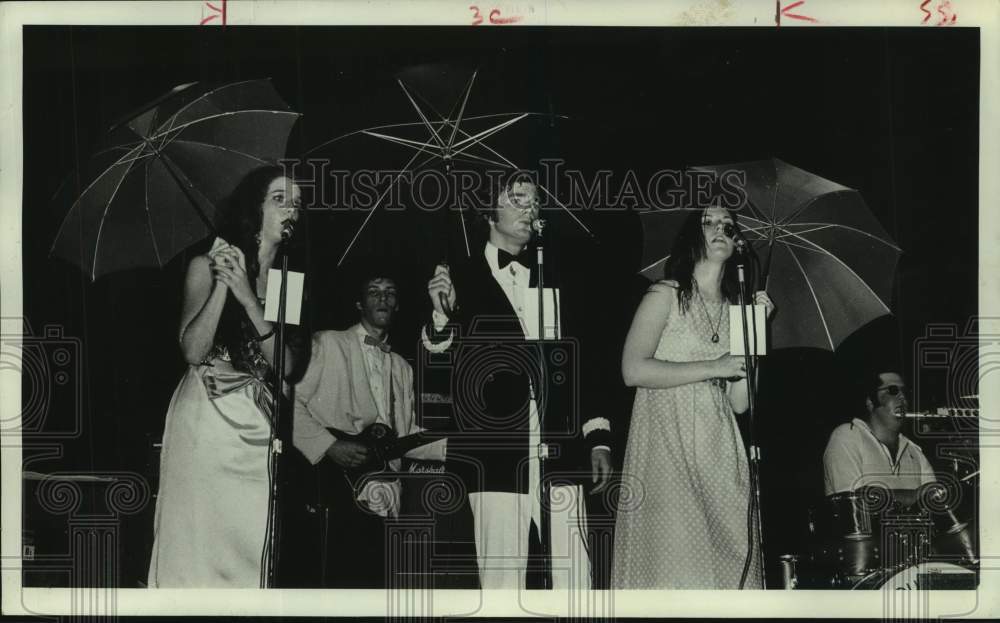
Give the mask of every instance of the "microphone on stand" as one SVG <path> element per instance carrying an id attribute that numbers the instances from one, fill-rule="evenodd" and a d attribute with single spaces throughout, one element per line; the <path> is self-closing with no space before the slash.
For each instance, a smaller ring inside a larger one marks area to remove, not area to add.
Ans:
<path id="1" fill-rule="evenodd" d="M 295 223 L 292 221 L 286 221 L 283 226 L 281 232 L 281 238 L 282 242 L 286 242 L 292 238 L 295 232 Z"/>
<path id="2" fill-rule="evenodd" d="M 747 240 L 741 235 L 740 235 L 733 224 L 728 223 L 724 225 L 723 230 L 724 235 L 734 240 L 734 242 L 737 253 L 742 254 L 747 252 Z"/>
<path id="3" fill-rule="evenodd" d="M 537 236 L 541 236 L 543 234 L 543 230 L 547 225 L 546 220 L 541 218 L 535 218 L 531 223 L 531 227 L 534 232 Z"/>

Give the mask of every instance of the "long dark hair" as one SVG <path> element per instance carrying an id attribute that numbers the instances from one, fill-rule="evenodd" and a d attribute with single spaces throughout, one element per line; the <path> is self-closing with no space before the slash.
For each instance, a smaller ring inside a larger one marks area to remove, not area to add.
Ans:
<path id="1" fill-rule="evenodd" d="M 677 294 L 678 303 L 682 314 L 689 309 L 693 291 L 693 272 L 696 264 L 707 257 L 707 252 L 703 224 L 706 209 L 695 209 L 685 218 L 675 238 L 670 255 L 664 266 L 664 278 L 670 280 L 674 280 L 678 283 Z M 722 297 L 731 303 L 735 303 L 738 298 L 738 287 L 737 256 L 735 251 L 724 264 L 721 288 Z M 728 210 L 737 232 L 740 232 L 735 211 Z"/>
<path id="2" fill-rule="evenodd" d="M 286 175 L 284 168 L 277 165 L 266 165 L 252 171 L 244 177 L 231 194 L 223 207 L 223 217 L 218 229 L 218 236 L 243 251 L 247 276 L 251 289 L 255 291 L 260 268 L 258 257 L 260 231 L 262 224 L 262 206 L 271 182 Z M 216 342 L 226 346 L 234 367 L 244 371 L 251 371 L 247 342 L 257 335 L 249 320 L 243 307 L 233 296 L 228 294 L 216 333 Z"/>

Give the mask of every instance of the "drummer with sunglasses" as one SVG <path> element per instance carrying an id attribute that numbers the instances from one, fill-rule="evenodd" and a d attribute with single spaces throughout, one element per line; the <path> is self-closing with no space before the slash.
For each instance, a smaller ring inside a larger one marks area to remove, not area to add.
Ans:
<path id="1" fill-rule="evenodd" d="M 836 428 L 831 435 L 823 456 L 825 489 L 826 495 L 852 491 L 864 486 L 876 484 L 892 490 L 914 491 L 922 485 L 936 481 L 932 467 L 918 446 L 901 433 L 907 409 L 906 387 L 901 375 L 896 372 L 884 372 L 870 378 L 867 382 L 865 401 L 867 415 L 865 419 L 857 418 Z"/>
<path id="2" fill-rule="evenodd" d="M 866 378 L 865 394 L 866 419 L 856 418 L 837 427 L 832 433 L 823 456 L 825 489 L 832 510 L 840 507 L 841 517 L 850 517 L 869 505 L 882 506 L 873 500 L 883 497 L 869 489 L 877 488 L 890 491 L 891 506 L 882 511 L 896 517 L 911 516 L 916 520 L 932 521 L 933 530 L 932 553 L 949 557 L 964 565 L 976 564 L 976 556 L 969 524 L 956 517 L 948 502 L 949 495 L 943 484 L 938 483 L 933 468 L 918 445 L 901 433 L 907 410 L 907 389 L 901 375 L 896 372 L 885 372 Z M 871 515 L 871 528 L 862 528 L 853 534 L 841 534 L 844 538 L 839 553 L 843 574 L 862 575 L 880 566 L 891 566 L 893 562 L 883 557 L 879 564 L 873 547 L 895 535 L 878 532 L 879 518 L 877 512 Z M 901 556 L 909 562 L 918 562 L 929 552 L 918 544 L 908 547 L 897 530 L 896 558 Z M 852 503 L 854 512 L 845 512 L 844 503 Z"/>

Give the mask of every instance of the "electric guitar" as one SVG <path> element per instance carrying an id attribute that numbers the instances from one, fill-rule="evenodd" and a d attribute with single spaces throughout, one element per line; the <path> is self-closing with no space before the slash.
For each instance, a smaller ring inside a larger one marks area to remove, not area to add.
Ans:
<path id="1" fill-rule="evenodd" d="M 352 468 L 344 468 L 336 465 L 331 461 L 326 462 L 336 467 L 341 473 L 357 496 L 366 482 L 384 475 L 387 480 L 395 477 L 389 466 L 389 462 L 402 456 L 411 450 L 448 437 L 444 434 L 425 431 L 401 437 L 391 427 L 376 421 L 359 433 L 350 433 L 327 426 L 328 431 L 339 440 L 350 440 L 364 445 L 369 450 L 368 459 L 365 463 Z"/>

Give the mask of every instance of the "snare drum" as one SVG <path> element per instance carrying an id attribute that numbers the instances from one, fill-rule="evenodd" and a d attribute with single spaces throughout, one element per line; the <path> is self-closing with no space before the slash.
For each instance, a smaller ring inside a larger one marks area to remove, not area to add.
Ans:
<path id="1" fill-rule="evenodd" d="M 945 562 L 926 562 L 906 567 L 875 571 L 855 582 L 851 590 L 970 590 L 977 588 L 978 578 L 974 571 L 957 565 Z"/>

